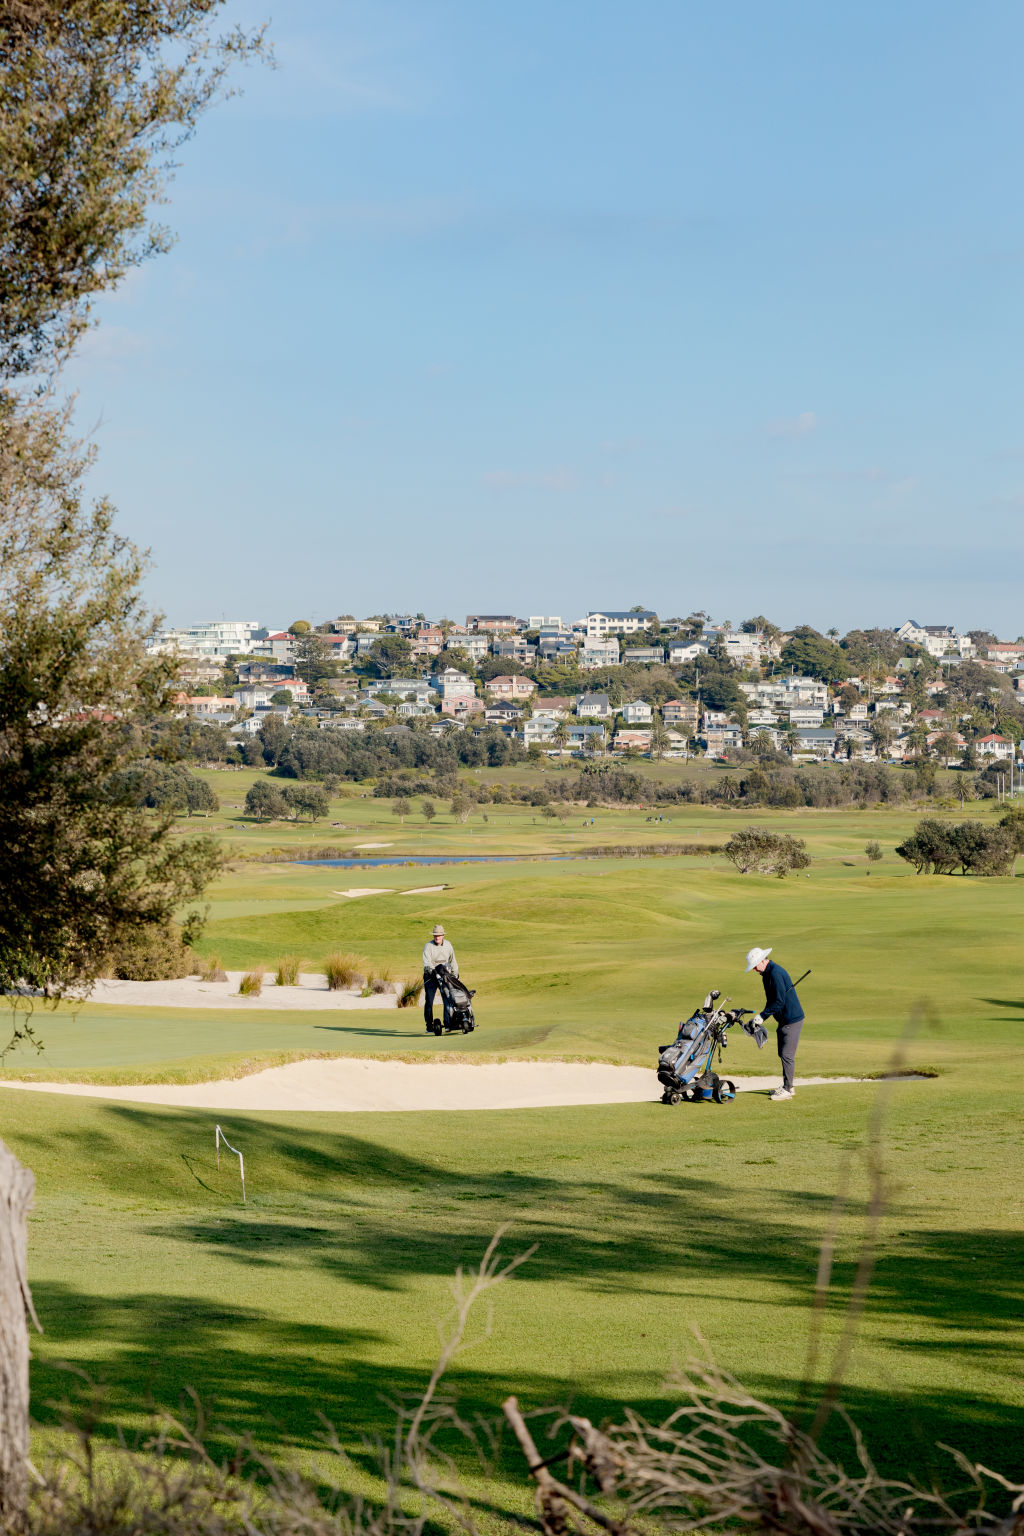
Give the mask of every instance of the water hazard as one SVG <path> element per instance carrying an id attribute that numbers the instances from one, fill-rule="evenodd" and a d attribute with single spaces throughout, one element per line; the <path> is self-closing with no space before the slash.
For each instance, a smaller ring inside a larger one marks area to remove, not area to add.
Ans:
<path id="1" fill-rule="evenodd" d="M 430 856 L 352 857 L 297 860 L 293 862 L 308 866 L 344 868 L 361 868 L 499 863 L 505 862 L 550 861 L 569 861 L 574 855 L 462 855 L 452 854 Z"/>

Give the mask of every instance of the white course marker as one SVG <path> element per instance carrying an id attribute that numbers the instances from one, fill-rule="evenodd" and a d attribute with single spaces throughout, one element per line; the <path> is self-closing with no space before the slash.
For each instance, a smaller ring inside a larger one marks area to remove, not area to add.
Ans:
<path id="1" fill-rule="evenodd" d="M 229 1143 L 219 1124 L 215 1125 L 215 1148 L 218 1171 L 220 1166 L 220 1147 L 221 1141 L 232 1154 L 237 1156 L 239 1160 L 243 1204 L 246 1203 L 244 1161 L 243 1155 Z"/>

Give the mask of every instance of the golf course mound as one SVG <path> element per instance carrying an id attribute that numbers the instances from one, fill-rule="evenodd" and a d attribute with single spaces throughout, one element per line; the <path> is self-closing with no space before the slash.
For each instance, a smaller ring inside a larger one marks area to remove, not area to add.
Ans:
<path id="1" fill-rule="evenodd" d="M 180 1107 L 225 1110 L 347 1112 L 494 1110 L 649 1102 L 658 1101 L 662 1090 L 653 1069 L 591 1062 L 515 1061 L 495 1063 L 409 1062 L 347 1057 L 293 1062 L 234 1079 L 192 1084 L 143 1084 L 126 1086 L 45 1082 L 0 1084 L 30 1090 Z M 764 1091 L 776 1086 L 780 1078 L 776 1075 L 735 1079 L 738 1092 Z M 859 1081 L 853 1078 L 796 1078 L 797 1087 Z"/>

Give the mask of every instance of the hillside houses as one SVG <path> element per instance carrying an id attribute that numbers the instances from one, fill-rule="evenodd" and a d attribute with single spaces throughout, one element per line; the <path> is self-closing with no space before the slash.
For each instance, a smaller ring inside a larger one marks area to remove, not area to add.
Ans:
<path id="1" fill-rule="evenodd" d="M 181 690 L 174 704 L 181 716 L 246 735 L 258 731 L 271 714 L 287 720 L 299 713 L 325 729 L 356 730 L 381 726 L 499 731 L 543 752 L 610 750 L 654 755 L 694 753 L 727 760 L 746 754 L 784 753 L 805 761 L 884 760 L 897 763 L 924 756 L 977 768 L 1014 759 L 1024 707 L 1024 640 L 995 640 L 989 632 L 907 621 L 891 630 L 852 633 L 849 667 L 814 665 L 813 630 L 802 629 L 793 644 L 804 665 L 787 665 L 788 634 L 709 621 L 703 614 L 662 622 L 653 610 L 639 607 L 589 611 L 580 621 L 557 615 L 467 614 L 464 623 L 409 614 L 342 617 L 320 626 L 307 644 L 308 624 L 285 629 L 232 619 L 161 632 L 150 649 L 176 657 Z"/>

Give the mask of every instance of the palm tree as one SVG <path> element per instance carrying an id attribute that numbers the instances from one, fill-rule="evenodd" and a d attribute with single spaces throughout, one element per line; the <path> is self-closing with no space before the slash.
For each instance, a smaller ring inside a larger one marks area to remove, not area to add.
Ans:
<path id="1" fill-rule="evenodd" d="M 883 755 L 893 739 L 894 730 L 891 721 L 884 715 L 874 717 L 869 723 L 868 730 L 878 754 Z"/>
<path id="2" fill-rule="evenodd" d="M 570 741 L 569 725 L 563 716 L 557 720 L 552 736 L 553 740 L 558 747 L 561 755 Z"/>
<path id="3" fill-rule="evenodd" d="M 660 759 L 663 755 L 668 742 L 668 735 L 660 718 L 656 715 L 653 719 L 650 734 L 650 755 L 652 759 Z"/>

